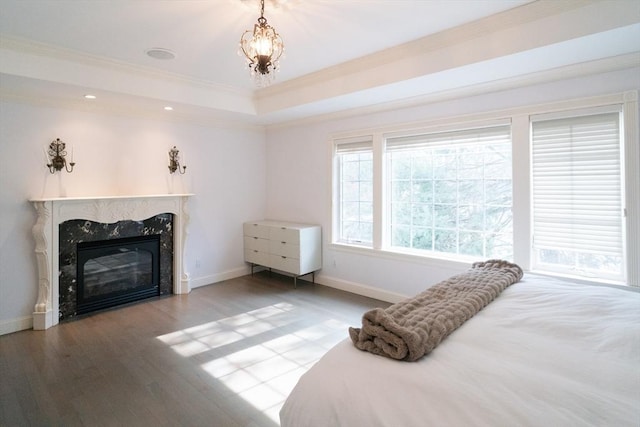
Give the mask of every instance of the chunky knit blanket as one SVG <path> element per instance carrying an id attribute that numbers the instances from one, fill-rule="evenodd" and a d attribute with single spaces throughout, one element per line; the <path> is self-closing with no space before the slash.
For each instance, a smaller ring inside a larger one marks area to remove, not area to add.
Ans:
<path id="1" fill-rule="evenodd" d="M 362 321 L 362 328 L 349 328 L 349 334 L 355 346 L 359 349 L 398 360 L 415 361 L 429 353 L 450 334 L 497 297 L 504 289 L 522 278 L 523 272 L 519 266 L 502 260 L 491 260 L 484 262 L 477 262 L 465 273 L 456 275 L 433 286 L 413 297 L 392 305 L 385 309 L 377 308 L 364 313 Z"/>

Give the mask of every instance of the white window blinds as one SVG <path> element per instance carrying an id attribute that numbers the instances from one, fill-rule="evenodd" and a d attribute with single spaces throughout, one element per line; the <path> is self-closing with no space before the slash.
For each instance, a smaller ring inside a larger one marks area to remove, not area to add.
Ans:
<path id="1" fill-rule="evenodd" d="M 370 152 L 372 149 L 372 136 L 364 136 L 362 137 L 346 138 L 335 140 L 335 150 L 336 154 L 359 153 Z"/>
<path id="2" fill-rule="evenodd" d="M 333 237 L 335 241 L 351 244 L 371 246 L 373 238 L 373 146 L 371 136 L 354 137 L 335 141 L 335 159 L 337 194 L 336 207 L 337 235 Z"/>
<path id="3" fill-rule="evenodd" d="M 497 145 L 503 143 L 510 144 L 511 140 L 510 127 L 509 125 L 480 128 L 476 128 L 463 130 L 396 137 L 388 137 L 386 140 L 386 151 L 409 150 L 414 150 L 422 148 L 431 148 L 470 145 L 474 145 L 488 143 Z"/>
<path id="4" fill-rule="evenodd" d="M 532 120 L 532 183 L 534 267 L 573 274 L 621 280 L 624 275 L 624 246 L 622 172 L 620 130 L 620 114 L 615 112 L 545 120 Z"/>

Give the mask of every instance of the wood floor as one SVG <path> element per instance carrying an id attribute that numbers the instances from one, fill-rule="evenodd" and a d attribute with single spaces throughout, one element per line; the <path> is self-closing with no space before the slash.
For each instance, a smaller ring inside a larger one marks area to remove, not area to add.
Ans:
<path id="1" fill-rule="evenodd" d="M 299 280 L 297 289 L 293 288 L 293 278 L 262 272 L 196 289 L 188 295 L 176 295 L 108 311 L 60 324 L 45 331 L 26 331 L 0 336 L 0 426 L 255 426 L 278 427 L 278 413 L 286 397 L 302 374 L 331 347 L 348 336 L 346 327 L 359 325 L 362 313 L 372 307 L 387 307 L 386 303 Z"/>

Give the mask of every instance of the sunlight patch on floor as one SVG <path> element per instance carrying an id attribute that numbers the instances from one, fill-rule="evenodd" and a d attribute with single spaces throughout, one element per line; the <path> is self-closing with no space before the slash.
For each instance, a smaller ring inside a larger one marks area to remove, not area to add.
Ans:
<path id="1" fill-rule="evenodd" d="M 239 341 L 282 326 L 288 322 L 291 318 L 286 314 L 295 308 L 292 304 L 280 303 L 275 305 L 269 306 L 216 321 L 210 322 L 156 337 L 161 341 L 168 345 L 181 356 L 188 357 L 213 349 Z"/>
<path id="2" fill-rule="evenodd" d="M 201 364 L 202 369 L 210 375 L 224 384 L 231 394 L 244 400 L 278 424 L 280 409 L 300 377 L 332 347 L 347 336 L 347 324 L 338 320 L 330 319 L 318 324 L 296 330 Z M 273 305 L 156 337 L 169 346 L 177 353 L 185 357 L 191 357 L 213 349 L 238 342 L 278 328 L 283 332 L 295 321 L 298 314 L 293 315 L 294 306 L 285 302 Z"/>
<path id="3" fill-rule="evenodd" d="M 213 377 L 221 381 L 226 387 L 277 423 L 279 422 L 279 410 L 298 380 L 307 370 L 314 363 L 328 350 L 294 334 L 290 334 L 274 340 L 269 341 L 203 364 L 202 368 Z"/>

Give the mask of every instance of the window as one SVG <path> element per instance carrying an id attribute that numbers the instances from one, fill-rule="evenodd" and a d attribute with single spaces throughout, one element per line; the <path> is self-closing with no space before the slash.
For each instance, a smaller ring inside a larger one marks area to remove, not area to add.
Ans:
<path id="1" fill-rule="evenodd" d="M 335 155 L 337 179 L 335 180 L 338 186 L 337 193 L 337 214 L 338 219 L 337 241 L 344 243 L 371 246 L 373 239 L 373 160 L 372 143 L 370 138 L 362 139 L 340 140 L 335 145 Z"/>
<path id="2" fill-rule="evenodd" d="M 386 197 L 388 246 L 393 249 L 410 249 L 416 251 L 427 251 L 457 256 L 513 259 L 512 214 L 511 142 L 509 125 L 485 128 L 391 138 L 386 139 Z"/>
<path id="3" fill-rule="evenodd" d="M 525 270 L 589 281 L 640 286 L 640 163 L 640 147 L 638 143 L 638 91 L 513 109 L 509 115 L 505 111 L 481 113 L 471 116 L 436 119 L 430 123 L 403 125 L 364 130 L 358 138 L 345 133 L 332 140 L 332 241 L 334 249 L 402 262 L 406 260 L 438 266 L 444 263 L 461 269 L 471 261 L 499 258 L 516 262 Z"/>
<path id="4" fill-rule="evenodd" d="M 620 112 L 611 112 L 559 118 L 533 117 L 532 122 L 532 182 L 533 218 L 533 268 L 575 275 L 605 279 L 624 280 L 625 263 L 624 256 L 624 202 L 621 151 Z"/>

